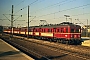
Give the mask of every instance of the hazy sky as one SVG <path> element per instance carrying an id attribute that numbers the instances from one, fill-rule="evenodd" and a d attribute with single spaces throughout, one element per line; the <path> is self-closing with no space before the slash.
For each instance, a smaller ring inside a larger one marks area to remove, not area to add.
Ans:
<path id="1" fill-rule="evenodd" d="M 33 25 L 39 25 L 41 23 L 40 20 L 46 20 L 47 22 L 48 23 L 55 24 L 63 22 L 67 21 L 66 20 L 66 17 L 63 15 L 67 15 L 71 16 L 67 18 L 68 21 L 71 22 L 71 19 L 68 18 L 72 18 L 72 22 L 74 23 L 78 23 L 82 22 L 83 24 L 79 24 L 82 26 L 83 26 L 84 23 L 86 25 L 87 23 L 87 18 L 88 20 L 88 24 L 90 24 L 90 0 L 0 0 L 0 25 L 9 26 L 10 26 L 11 22 L 8 20 L 11 20 L 11 14 L 10 16 L 12 9 L 12 5 L 14 5 L 14 9 L 13 7 L 14 13 L 14 21 L 15 19 L 14 24 L 14 26 L 27 26 L 27 15 L 28 11 L 27 13 L 28 6 L 28 4 L 30 8 L 29 12 L 30 10 L 30 17 L 31 23 L 30 21 L 30 26 Z M 22 15 L 22 17 L 19 16 Z M 74 20 L 77 19 L 79 20 Z M 23 21 L 24 20 L 26 21 Z"/>

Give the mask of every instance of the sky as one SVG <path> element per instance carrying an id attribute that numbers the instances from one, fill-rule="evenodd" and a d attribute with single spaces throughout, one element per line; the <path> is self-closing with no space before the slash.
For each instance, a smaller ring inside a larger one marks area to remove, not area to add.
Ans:
<path id="1" fill-rule="evenodd" d="M 68 15 L 71 17 L 67 17 L 67 21 L 70 22 L 74 23 L 74 24 L 78 23 L 78 25 L 84 26 L 82 25 L 87 25 L 87 21 L 88 21 L 88 25 L 90 25 L 90 0 L 0 0 L 0 25 L 6 26 L 10 26 L 11 24 L 11 19 L 12 5 L 14 6 L 13 9 L 14 17 L 13 15 L 14 20 L 13 18 L 14 21 L 13 24 L 16 28 L 17 26 L 20 27 L 18 26 L 24 27 L 22 26 L 27 26 L 28 16 L 28 5 L 29 7 L 29 13 L 30 17 L 29 15 L 30 24 L 28 25 L 33 26 L 37 26 L 43 23 L 46 24 L 47 21 L 48 24 L 58 24 L 62 22 L 66 22 L 66 17 L 63 15 Z M 45 20 L 46 22 L 42 22 L 39 20 Z M 22 18 L 21 16 L 22 14 Z"/>

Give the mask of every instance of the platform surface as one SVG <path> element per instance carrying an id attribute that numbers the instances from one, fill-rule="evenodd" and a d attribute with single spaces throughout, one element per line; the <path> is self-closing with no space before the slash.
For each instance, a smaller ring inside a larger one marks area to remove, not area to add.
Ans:
<path id="1" fill-rule="evenodd" d="M 34 60 L 34 59 L 28 56 L 15 48 L 2 40 L 1 38 L 0 40 L 0 60 Z"/>
<path id="2" fill-rule="evenodd" d="M 83 40 L 82 45 L 85 46 L 89 46 L 90 48 L 90 37 L 82 37 Z"/>

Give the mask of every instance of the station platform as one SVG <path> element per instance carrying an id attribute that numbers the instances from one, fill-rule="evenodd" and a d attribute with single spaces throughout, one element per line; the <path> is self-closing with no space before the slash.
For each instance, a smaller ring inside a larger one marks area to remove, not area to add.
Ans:
<path id="1" fill-rule="evenodd" d="M 82 46 L 86 46 L 90 47 L 90 37 L 82 37 L 82 38 L 84 42 L 82 42 Z"/>
<path id="2" fill-rule="evenodd" d="M 35 60 L 32 58 L 20 51 L 9 44 L 5 42 L 1 39 L 0 40 L 0 60 Z"/>

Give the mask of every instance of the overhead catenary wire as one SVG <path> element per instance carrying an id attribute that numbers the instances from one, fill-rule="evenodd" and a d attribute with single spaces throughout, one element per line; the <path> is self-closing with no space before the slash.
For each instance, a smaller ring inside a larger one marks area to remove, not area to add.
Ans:
<path id="1" fill-rule="evenodd" d="M 22 1 L 15 5 L 13 6 L 15 7 L 19 6 L 19 5 L 25 1 L 26 0 L 22 0 Z M 12 10 L 9 10 L 5 12 L 10 12 Z"/>
<path id="2" fill-rule="evenodd" d="M 34 12 L 32 13 L 35 13 L 39 11 L 43 11 L 41 10 L 45 11 L 44 10 L 54 6 L 67 1 L 68 0 L 65 0 L 63 1 L 50 5 L 43 8 L 41 8 L 37 10 Z"/>
<path id="3" fill-rule="evenodd" d="M 56 5 L 60 3 L 66 2 L 68 0 L 64 0 L 64 1 L 59 2 L 55 4 L 48 6 L 47 5 L 47 9 L 48 7 Z M 26 6 L 16 12 L 13 14 L 15 14 L 26 8 L 28 6 Z M 29 4 L 30 5 L 31 5 L 38 1 L 39 0 L 35 0 L 35 1 Z M 19 4 L 18 4 L 15 6 L 19 5 L 25 1 L 26 0 L 21 1 Z M 73 1 L 74 1 L 75 0 L 73 0 Z M 41 2 L 41 1 L 40 0 L 40 2 Z M 71 1 L 70 0 L 70 2 L 71 2 Z M 45 6 L 45 8 L 46 8 L 46 7 Z"/>
<path id="4" fill-rule="evenodd" d="M 18 6 L 26 0 L 22 0 L 21 2 L 14 6 L 17 7 Z M 4 15 L 6 14 L 2 14 L 8 19 L 6 20 L 12 21 L 9 19 L 8 18 L 6 15 L 10 15 L 12 14 L 8 14 Z M 30 5 L 34 4 L 36 1 L 39 1 L 37 0 L 35 0 L 35 1 L 29 4 Z M 15 13 L 17 13 L 21 10 L 18 11 L 13 14 L 13 16 L 18 16 L 20 15 L 15 15 Z M 26 8 L 25 6 L 23 9 Z M 16 20 L 15 18 L 14 22 Z M 10 11 L 10 10 L 9 9 L 9 11 Z M 18 18 L 17 17 L 17 19 L 18 19 Z"/>
<path id="5" fill-rule="evenodd" d="M 20 9 L 16 12 L 13 14 L 15 14 L 28 7 L 28 5 Z M 35 0 L 35 1 L 29 4 L 30 5 L 31 5 L 37 2 L 39 0 Z"/>
<path id="6" fill-rule="evenodd" d="M 76 0 L 69 0 L 71 1 L 66 0 L 59 2 L 48 6 L 37 10 L 34 12 L 36 13 L 36 11 L 39 11 L 43 10 L 44 12 L 44 10 L 49 8 L 50 7 L 54 7 L 52 6 L 59 5 L 57 6 L 61 5 L 65 5 L 67 3 L 75 1 Z M 28 14 L 23 14 L 26 15 Z"/>
<path id="7" fill-rule="evenodd" d="M 90 5 L 90 4 L 84 4 L 86 5 L 82 5 L 80 6 L 74 7 L 67 9 L 60 11 L 55 12 L 44 15 L 42 15 L 35 18 L 46 16 L 49 15 L 54 14 L 65 11 L 74 9 L 84 7 Z"/>
<path id="8" fill-rule="evenodd" d="M 9 20 L 11 19 L 8 19 L 9 18 L 4 15 L 6 14 L 2 14 L 7 18 L 7 20 L 11 21 Z"/>
<path id="9" fill-rule="evenodd" d="M 42 12 L 40 11 L 45 11 L 45 9 L 49 9 L 53 7 L 58 6 L 64 5 L 69 3 L 72 2 L 77 1 L 75 0 L 66 0 L 59 2 L 48 6 L 37 10 L 34 12 L 32 13 L 40 12 L 38 11 Z"/>
<path id="10" fill-rule="evenodd" d="M 72 18 L 74 16 L 78 16 L 90 14 L 90 12 L 88 13 L 84 13 L 72 15 Z M 65 18 L 64 15 L 63 17 L 53 18 L 56 19 Z"/>
<path id="11" fill-rule="evenodd" d="M 51 19 L 57 19 L 58 17 L 61 18 L 66 18 L 64 17 L 57 16 L 59 12 L 60 13 L 67 11 L 70 11 L 74 9 L 80 8 L 84 8 L 85 6 L 89 6 L 90 4 L 83 4 L 85 5 L 75 6 L 77 7 L 73 7 L 66 9 L 62 9 L 64 10 L 60 9 L 58 11 L 50 12 L 44 14 L 38 15 L 40 14 L 37 15 L 33 14 L 33 15 L 37 16 L 33 19 L 32 17 L 33 21 L 35 18 L 35 20 L 41 18 L 42 16 L 42 18 L 50 16 L 50 15 L 53 16 L 52 14 L 56 15 L 54 16 L 55 17 Z M 63 3 L 58 2 L 56 5 L 56 2 L 54 6 L 54 4 L 47 6 L 43 8 L 40 8 L 40 11 L 39 9 L 35 11 L 30 12 L 32 16 L 32 14 L 33 12 L 42 13 L 41 10 L 46 11 L 44 10 L 56 7 L 60 7 L 58 6 L 63 7 L 61 6 L 69 3 L 69 2 L 73 2 L 75 0 L 62 0 L 64 1 L 60 1 Z M 30 7 L 34 6 L 35 3 L 36 5 L 36 1 L 38 5 L 39 0 L 35 0 L 35 1 L 29 4 L 30 5 L 32 6 Z M 83 15 L 90 14 L 90 13 L 86 12 L 88 13 L 75 14 L 70 16 L 76 16 Z M 28 7 L 26 5 L 25 7 L 21 7 L 23 8 L 19 10 L 14 13 L 14 15 L 18 13 L 22 10 Z M 21 4 L 23 3 L 21 3 L 16 6 L 16 7 Z M 24 1 L 26 0 L 22 0 L 22 2 Z M 49 18 L 44 18 L 47 19 Z M 26 13 L 25 15 L 27 15 Z M 23 13 L 23 15 L 24 15 L 24 14 Z"/>
<path id="12" fill-rule="evenodd" d="M 26 0 L 22 0 L 21 2 L 16 5 L 15 4 L 15 8 L 24 2 Z"/>
<path id="13" fill-rule="evenodd" d="M 12 21 L 5 15 L 11 15 L 13 14 L 2 14 L 8 19 L 6 20 Z M 21 1 L 21 2 L 14 6 L 16 7 L 20 5 L 20 4 L 24 2 L 24 0 Z M 6 12 L 12 11 L 10 10 Z M 14 16 L 16 16 L 16 15 L 12 15 Z"/>

